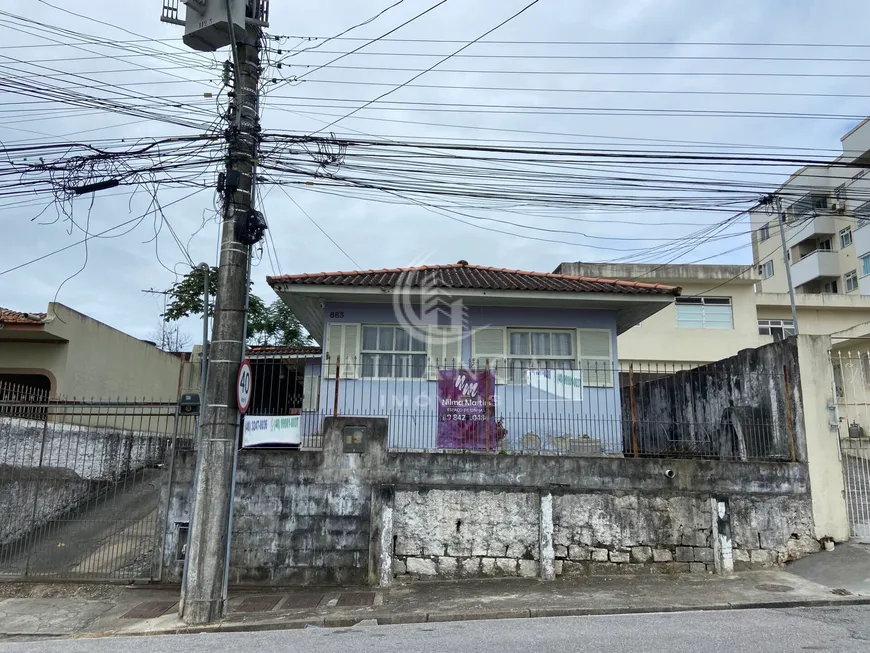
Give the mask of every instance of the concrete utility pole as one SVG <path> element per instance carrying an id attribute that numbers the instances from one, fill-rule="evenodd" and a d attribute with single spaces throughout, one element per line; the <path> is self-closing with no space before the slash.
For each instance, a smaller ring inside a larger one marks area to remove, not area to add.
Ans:
<path id="1" fill-rule="evenodd" d="M 221 617 L 223 610 L 222 588 L 225 575 L 225 554 L 227 541 L 233 467 L 240 416 L 237 408 L 236 381 L 240 363 L 244 357 L 247 295 L 249 288 L 248 275 L 251 245 L 262 237 L 263 221 L 253 208 L 254 168 L 258 152 L 259 131 L 258 108 L 260 26 L 248 23 L 244 42 L 234 43 L 236 108 L 228 117 L 226 134 L 228 145 L 227 169 L 223 178 L 224 206 L 218 279 L 205 394 L 209 403 L 203 406 L 204 420 L 199 436 L 194 505 L 179 614 L 188 624 L 204 624 Z"/>

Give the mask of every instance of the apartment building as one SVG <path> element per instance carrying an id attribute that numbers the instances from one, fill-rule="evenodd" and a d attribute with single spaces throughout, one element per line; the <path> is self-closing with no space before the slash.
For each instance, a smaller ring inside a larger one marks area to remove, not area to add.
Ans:
<path id="1" fill-rule="evenodd" d="M 636 364 L 643 369 L 659 366 L 691 367 L 729 357 L 744 349 L 755 348 L 793 334 L 794 329 L 788 292 L 762 292 L 760 287 L 763 280 L 754 266 L 703 265 L 609 264 L 566 262 L 558 266 L 556 273 L 594 277 L 631 279 L 682 286 L 682 294 L 673 303 L 617 337 L 621 365 Z M 799 326 L 802 333 L 835 336 L 835 343 L 847 344 L 849 338 L 870 336 L 870 298 L 857 294 L 824 294 L 804 292 L 795 297 Z"/>
<path id="2" fill-rule="evenodd" d="M 805 166 L 793 174 L 778 190 L 785 216 L 786 257 L 783 256 L 778 215 L 772 206 L 758 206 L 750 212 L 753 254 L 760 281 L 760 292 L 767 294 L 787 293 L 786 260 L 790 266 L 793 284 L 797 295 L 829 294 L 834 295 L 870 295 L 870 229 L 865 228 L 870 222 L 870 169 L 861 166 L 870 164 L 870 117 L 841 137 L 843 154 L 829 164 Z"/>

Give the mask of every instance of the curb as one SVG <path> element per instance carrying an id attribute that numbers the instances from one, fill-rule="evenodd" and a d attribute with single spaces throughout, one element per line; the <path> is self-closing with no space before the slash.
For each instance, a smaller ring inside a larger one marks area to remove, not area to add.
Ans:
<path id="1" fill-rule="evenodd" d="M 596 616 L 705 611 L 718 611 L 760 609 L 781 609 L 870 605 L 870 595 L 843 599 L 815 599 L 779 601 L 755 601 L 690 605 L 618 607 L 608 608 L 549 608 L 511 609 L 457 613 L 431 613 L 417 612 L 386 615 L 362 615 L 354 617 L 321 617 L 255 623 L 220 623 L 212 625 L 175 628 L 153 631 L 110 632 L 97 634 L 55 635 L 35 633 L 4 634 L 7 637 L 62 637 L 77 638 L 110 637 L 136 637 L 212 633 L 256 632 L 303 629 L 307 627 L 322 628 L 344 628 L 356 626 L 361 622 L 375 622 L 379 625 L 393 625 L 427 623 L 442 623 L 463 621 L 561 617 Z"/>

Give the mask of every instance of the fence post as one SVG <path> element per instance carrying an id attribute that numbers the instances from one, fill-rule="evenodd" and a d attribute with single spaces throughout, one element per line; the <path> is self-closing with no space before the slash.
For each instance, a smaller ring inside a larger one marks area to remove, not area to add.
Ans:
<path id="1" fill-rule="evenodd" d="M 486 359 L 486 366 L 484 376 L 484 408 L 485 430 L 485 444 L 487 452 L 490 450 L 490 430 L 489 407 L 488 384 L 489 372 L 490 368 L 489 363 L 489 359 Z"/>
<path id="2" fill-rule="evenodd" d="M 635 389 L 633 377 L 633 362 L 629 368 L 629 387 L 632 428 L 632 435 L 633 457 L 635 458 L 639 457 L 638 444 L 637 421 L 636 406 Z"/>
<path id="3" fill-rule="evenodd" d="M 335 381 L 334 384 L 334 412 L 333 416 L 338 417 L 339 395 L 340 365 L 340 355 L 336 357 Z"/>
<path id="4" fill-rule="evenodd" d="M 794 426 L 791 409 L 791 402 L 788 371 L 786 366 L 783 366 L 784 387 L 786 420 L 791 458 L 792 463 L 796 463 L 796 451 Z"/>
<path id="5" fill-rule="evenodd" d="M 180 408 L 177 404 L 175 410 L 173 435 L 169 454 L 170 458 L 169 462 L 168 477 L 166 485 L 167 490 L 166 499 L 164 506 L 164 515 L 162 531 L 159 535 L 159 540 L 161 544 L 159 551 L 157 577 L 158 582 L 162 581 L 162 575 L 164 563 L 164 557 L 166 553 L 166 536 L 168 528 L 174 470 L 175 459 L 177 448 L 177 440 Z"/>
<path id="6" fill-rule="evenodd" d="M 48 420 L 50 409 L 50 404 L 46 401 L 46 410 L 41 440 L 38 467 L 39 472 L 37 474 L 31 513 L 31 527 L 30 532 L 35 534 L 36 528 L 36 518 L 39 494 L 40 487 L 43 480 L 41 472 L 44 461 L 44 453 L 47 436 Z M 33 541 L 27 548 L 24 577 L 29 576 L 29 571 Z"/>

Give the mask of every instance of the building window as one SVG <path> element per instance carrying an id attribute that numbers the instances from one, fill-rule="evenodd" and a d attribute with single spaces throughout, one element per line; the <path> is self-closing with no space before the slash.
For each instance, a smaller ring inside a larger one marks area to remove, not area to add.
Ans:
<path id="1" fill-rule="evenodd" d="M 854 270 L 849 272 L 844 275 L 845 288 L 847 293 L 856 290 L 858 287 L 858 281 L 857 272 Z"/>
<path id="2" fill-rule="evenodd" d="M 508 358 L 509 378 L 511 383 L 525 383 L 525 371 L 531 369 L 571 369 L 575 367 L 574 331 L 568 330 L 530 330 L 508 329 Z"/>
<path id="3" fill-rule="evenodd" d="M 760 335 L 773 335 L 774 341 L 778 341 L 790 336 L 794 335 L 794 325 L 793 320 L 763 319 L 758 319 L 758 329 Z"/>
<path id="4" fill-rule="evenodd" d="M 870 224 L 870 201 L 868 201 L 859 206 L 853 211 L 856 219 L 856 230 L 860 229 Z"/>
<path id="5" fill-rule="evenodd" d="M 733 329 L 733 323 L 731 297 L 677 297 L 676 302 L 677 326 L 683 328 L 724 329 Z"/>
<path id="6" fill-rule="evenodd" d="M 360 356 L 362 377 L 371 378 L 424 378 L 426 369 L 426 343 L 412 336 L 409 332 L 398 326 L 368 326 L 364 325 L 362 329 L 362 344 Z"/>
<path id="7" fill-rule="evenodd" d="M 860 259 L 862 267 L 862 276 L 870 275 L 870 254 L 863 256 Z"/>
<path id="8" fill-rule="evenodd" d="M 840 245 L 841 249 L 850 246 L 852 243 L 852 234 L 851 227 L 847 227 L 839 232 L 840 241 Z"/>
<path id="9" fill-rule="evenodd" d="M 774 275 L 774 261 L 767 261 L 760 266 L 760 271 L 763 279 L 768 279 Z"/>
<path id="10" fill-rule="evenodd" d="M 830 238 L 828 238 L 818 242 L 818 251 L 832 251 L 832 242 Z"/>
<path id="11" fill-rule="evenodd" d="M 824 284 L 823 289 L 823 294 L 838 294 L 838 284 L 836 280 L 832 281 Z"/>
<path id="12" fill-rule="evenodd" d="M 769 223 L 765 223 L 764 225 L 759 228 L 759 241 L 763 242 L 770 238 L 770 232 Z"/>
<path id="13" fill-rule="evenodd" d="M 790 207 L 788 211 L 791 215 L 793 221 L 805 219 L 816 216 L 819 210 L 824 210 L 828 208 L 827 196 L 823 194 L 808 193 L 798 200 Z"/>

